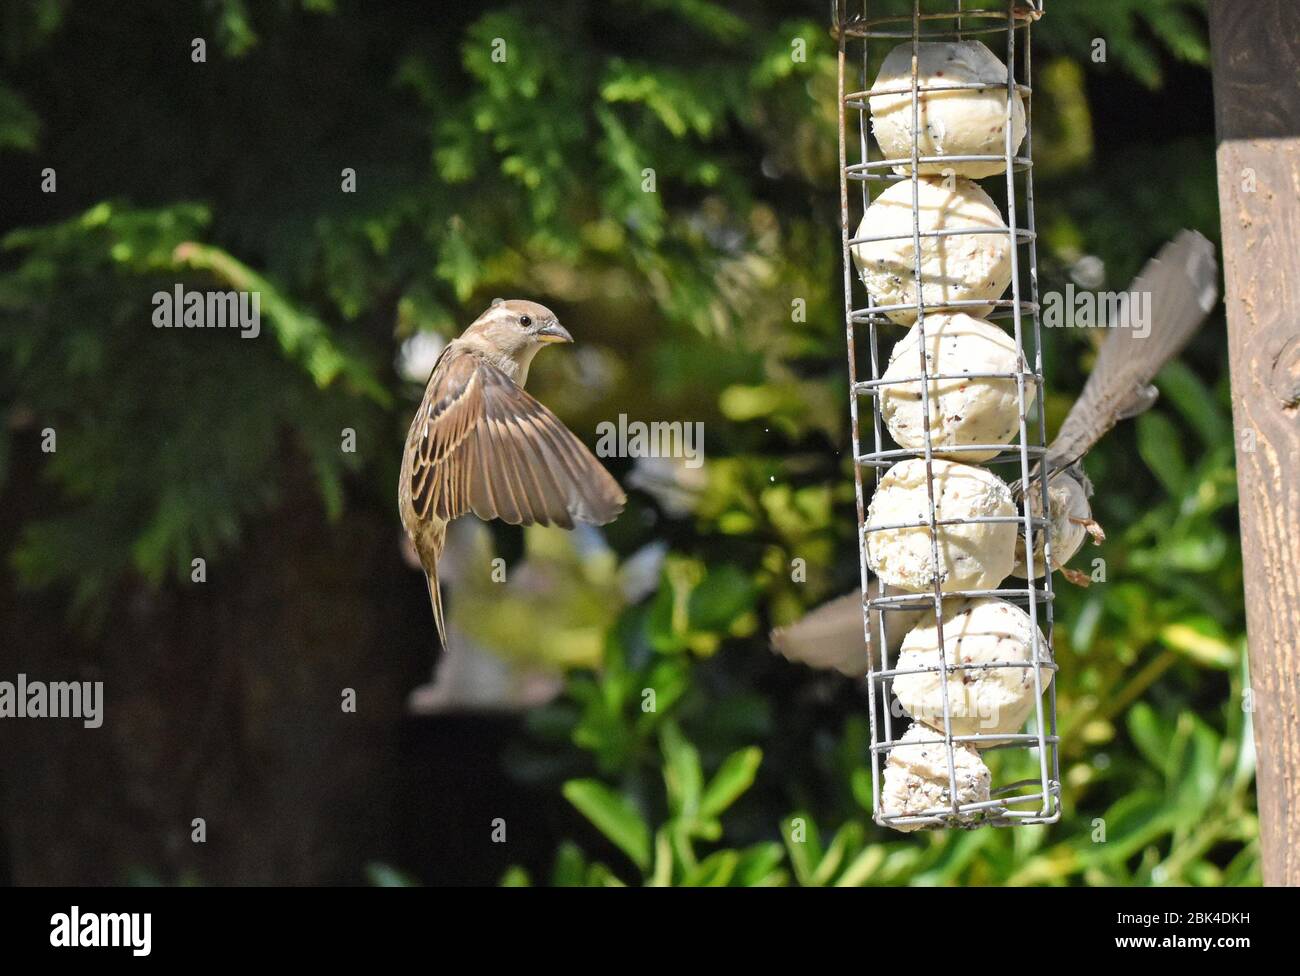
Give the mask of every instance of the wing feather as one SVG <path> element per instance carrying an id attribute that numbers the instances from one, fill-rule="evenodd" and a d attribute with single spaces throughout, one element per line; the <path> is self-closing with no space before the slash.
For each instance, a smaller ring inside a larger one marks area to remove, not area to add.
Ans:
<path id="1" fill-rule="evenodd" d="M 1149 294 L 1151 318 L 1149 332 L 1124 326 L 1110 328 L 1099 350 L 1095 366 L 1081 394 L 1048 450 L 1048 468 L 1052 473 L 1075 462 L 1118 422 L 1143 412 L 1156 401 L 1156 389 L 1150 384 L 1161 368 L 1183 348 L 1217 301 L 1217 266 L 1213 245 L 1196 231 L 1184 230 L 1166 245 L 1144 267 L 1128 288 L 1129 293 Z"/>
<path id="2" fill-rule="evenodd" d="M 514 383 L 504 372 L 474 355 L 449 349 L 436 367 L 422 406 L 423 423 L 413 424 L 407 446 L 412 497 L 417 518 L 450 520 L 471 511 L 482 519 L 498 518 L 512 524 L 556 524 L 570 529 L 576 521 L 603 525 L 617 516 L 626 500 L 623 491 L 601 464 L 552 412 Z"/>

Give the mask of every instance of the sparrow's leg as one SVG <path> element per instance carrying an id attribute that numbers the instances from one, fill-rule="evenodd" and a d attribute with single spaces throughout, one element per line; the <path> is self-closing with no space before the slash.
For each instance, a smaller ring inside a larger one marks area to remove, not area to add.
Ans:
<path id="1" fill-rule="evenodd" d="M 1099 545 L 1105 541 L 1106 536 L 1100 524 L 1095 520 L 1090 518 L 1086 519 L 1082 519 L 1071 516 L 1070 521 L 1076 524 L 1082 525 L 1093 539 L 1095 545 Z"/>
<path id="2" fill-rule="evenodd" d="M 1070 582 L 1075 585 L 1086 588 L 1090 586 L 1091 580 L 1089 575 L 1082 571 L 1073 569 L 1066 567 L 1061 567 L 1061 574 Z"/>

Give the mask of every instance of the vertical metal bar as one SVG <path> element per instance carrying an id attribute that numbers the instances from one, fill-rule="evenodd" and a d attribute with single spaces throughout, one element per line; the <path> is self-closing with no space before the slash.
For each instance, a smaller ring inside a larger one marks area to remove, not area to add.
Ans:
<path id="1" fill-rule="evenodd" d="M 846 79 L 848 0 L 836 0 L 835 10 L 838 27 L 837 66 L 841 230 L 846 337 L 850 394 L 851 450 L 858 526 L 865 524 L 864 497 L 861 468 L 857 460 L 860 454 L 859 402 L 856 391 L 857 375 L 856 341 L 853 316 L 851 255 L 849 250 L 850 228 L 848 188 Z M 870 614 L 867 602 L 869 581 L 864 538 L 859 530 L 859 555 L 864 641 L 869 647 L 870 639 Z M 867 684 L 872 744 L 877 740 L 875 683 L 869 676 Z M 879 809 L 879 755 L 872 749 L 873 809 Z M 859 110 L 859 131 L 861 135 L 861 110 Z M 868 657 L 868 673 L 872 665 Z"/>
<path id="2" fill-rule="evenodd" d="M 1024 62 L 1024 83 L 1029 90 L 1024 94 L 1026 127 L 1024 156 L 1032 161 L 1025 172 L 1025 192 L 1027 225 L 1031 236 L 1028 247 L 1035 359 L 1033 369 L 1037 385 L 1036 396 L 1039 446 L 1046 446 L 1045 390 L 1036 241 L 1032 157 L 1032 17 L 1026 20 L 1022 55 Z M 1059 811 L 1059 795 L 1050 792 L 1052 784 L 1059 783 L 1059 750 L 1056 740 L 1056 683 L 1054 679 L 1049 687 L 1046 736 L 1052 740 L 1050 744 L 1052 759 L 1050 781 L 1047 774 L 1044 711 L 1042 704 L 1040 666 L 1036 655 L 1034 667 L 1037 698 L 1036 728 L 1039 734 L 1040 766 L 1044 804 L 1043 815 L 1051 817 Z M 1043 579 L 1047 650 L 1054 663 L 1054 608 L 1052 569 L 1052 531 L 1047 478 L 1042 477 L 1037 484 L 1043 512 L 1048 521 L 1044 529 L 1044 570 Z M 1035 624 L 1036 641 L 1036 615 L 1031 609 L 1031 622 Z M 1028 509 L 1029 495 L 1025 492 L 1025 504 Z M 1026 548 L 1027 558 L 1034 551 Z M 1029 573 L 1033 571 L 1031 562 L 1027 566 Z M 1031 576 L 1029 586 L 1035 585 Z"/>
<path id="3" fill-rule="evenodd" d="M 874 297 L 867 293 L 868 324 L 868 354 L 872 380 L 878 380 L 881 375 L 878 322 L 877 316 L 870 314 L 875 307 Z M 865 163 L 870 160 L 871 154 L 868 136 L 868 100 L 857 107 L 857 128 L 860 162 Z M 864 604 L 868 622 L 870 618 L 869 602 L 869 570 L 866 564 L 865 510 L 859 508 L 858 538 L 864 578 L 868 580 L 863 590 Z M 893 682 L 881 681 L 885 742 L 894 742 L 892 709 L 888 705 Z M 882 670 L 888 670 L 889 650 L 886 632 L 886 614 L 878 611 L 876 615 L 879 641 L 877 653 Z M 867 89 L 869 74 L 869 45 L 864 35 L 861 44 L 859 90 Z M 873 443 L 876 453 L 883 448 L 883 424 L 881 415 L 873 401 Z M 867 181 L 864 177 L 860 182 L 859 198 L 861 211 L 864 216 L 871 202 Z M 879 469 L 873 466 L 872 471 L 873 493 L 881 478 Z M 862 15 L 864 23 L 869 17 L 869 0 L 862 0 Z M 846 253 L 846 268 L 852 256 Z M 883 585 L 878 582 L 878 592 L 883 591 Z M 859 467 L 855 456 L 855 471 Z"/>
<path id="4" fill-rule="evenodd" d="M 1023 522 L 1029 577 L 1026 592 L 1031 623 L 1030 635 L 1036 699 L 1036 728 L 1039 738 L 1040 781 L 1042 785 L 1042 815 L 1047 816 L 1049 801 L 1047 775 L 1047 761 L 1042 697 L 1041 658 L 1044 649 L 1040 647 L 1037 619 L 1038 591 L 1033 577 L 1034 565 L 1034 534 L 1026 410 L 1024 395 L 1024 376 L 1022 368 L 1017 375 L 1017 395 L 1019 414 Z M 1007 0 L 1007 91 L 1004 124 L 1004 154 L 1006 158 L 1007 216 L 1012 258 L 1013 327 L 1018 354 L 1023 360 L 1025 347 L 1023 339 L 1015 183 L 1013 160 L 1014 152 L 1012 124 L 1015 93 L 1015 37 L 1014 0 Z M 1050 510 L 1044 506 L 1043 512 L 1047 519 L 1044 535 L 1045 557 L 1050 533 Z M 1051 570 L 1048 564 L 1044 566 L 1045 575 Z"/>
<path id="5" fill-rule="evenodd" d="M 922 400 L 922 410 L 928 508 L 927 515 L 932 557 L 934 609 L 940 662 L 940 683 L 943 711 L 943 727 L 950 783 L 949 797 L 954 816 L 959 814 L 948 688 L 948 669 L 943 631 L 943 601 L 933 469 L 933 450 L 930 417 L 930 398 L 925 325 L 925 302 L 923 292 L 923 262 L 919 222 L 919 86 L 920 0 L 913 0 L 912 29 L 911 94 L 912 125 L 911 130 L 911 171 L 914 272 L 917 316 L 915 327 L 918 333 Z M 941 239 L 935 238 L 936 246 L 942 246 Z"/>

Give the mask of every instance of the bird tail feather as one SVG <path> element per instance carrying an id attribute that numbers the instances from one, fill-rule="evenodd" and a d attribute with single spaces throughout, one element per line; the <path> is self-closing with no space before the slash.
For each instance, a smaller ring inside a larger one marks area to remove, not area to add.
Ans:
<path id="1" fill-rule="evenodd" d="M 426 578 L 435 624 L 443 649 L 448 649 L 448 640 L 441 592 L 439 582 L 435 571 L 426 571 Z"/>

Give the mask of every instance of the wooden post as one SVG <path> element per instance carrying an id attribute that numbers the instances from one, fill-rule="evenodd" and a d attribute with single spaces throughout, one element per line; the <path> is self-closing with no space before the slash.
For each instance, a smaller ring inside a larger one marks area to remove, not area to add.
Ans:
<path id="1" fill-rule="evenodd" d="M 1217 162 L 1240 509 L 1254 725 L 1258 762 L 1257 782 L 1264 884 L 1300 886 L 1300 61 L 1300 5 L 1293 0 L 1211 0 L 1210 23 L 1217 140 Z"/>

